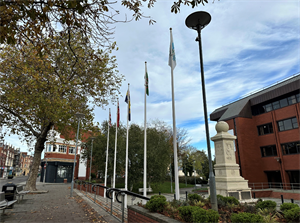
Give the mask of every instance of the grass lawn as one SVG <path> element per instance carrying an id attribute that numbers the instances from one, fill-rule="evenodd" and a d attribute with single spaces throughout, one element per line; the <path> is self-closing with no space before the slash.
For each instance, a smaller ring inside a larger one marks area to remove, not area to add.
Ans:
<path id="1" fill-rule="evenodd" d="M 151 185 L 153 190 L 153 193 L 160 193 L 158 192 L 165 193 L 171 193 L 171 182 L 166 181 L 163 183 L 159 184 L 155 184 Z M 187 184 L 187 187 L 185 183 L 179 183 L 179 188 L 192 188 L 196 185 Z M 176 192 L 175 191 L 175 184 L 173 181 L 172 186 L 172 190 L 173 188 L 172 193 Z"/>

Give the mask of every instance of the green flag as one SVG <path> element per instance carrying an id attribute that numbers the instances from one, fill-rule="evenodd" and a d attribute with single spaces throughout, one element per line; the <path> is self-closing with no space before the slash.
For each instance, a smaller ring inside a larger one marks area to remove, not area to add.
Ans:
<path id="1" fill-rule="evenodd" d="M 149 89 L 148 82 L 149 84 L 148 79 L 148 74 L 146 70 L 146 75 L 145 79 L 146 77 L 145 83 L 146 81 L 146 93 L 149 97 Z"/>

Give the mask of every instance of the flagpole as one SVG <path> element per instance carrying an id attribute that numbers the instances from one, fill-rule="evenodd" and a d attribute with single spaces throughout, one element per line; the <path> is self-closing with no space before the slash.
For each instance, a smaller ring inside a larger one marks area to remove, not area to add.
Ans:
<path id="1" fill-rule="evenodd" d="M 129 88 L 130 84 L 128 82 L 128 92 L 127 90 L 128 97 L 128 101 L 127 105 L 128 103 L 127 114 L 127 130 L 126 147 L 126 158 L 125 163 L 126 161 L 125 168 L 125 190 L 128 190 L 128 152 L 129 136 L 129 116 L 130 100 L 130 93 Z M 125 194 L 125 198 L 124 203 L 125 201 L 124 207 L 127 208 L 127 194 Z"/>
<path id="2" fill-rule="evenodd" d="M 147 79 L 146 81 L 147 66 L 147 62 L 145 62 L 145 78 L 144 76 L 145 82 L 145 87 L 144 104 L 144 174 L 143 191 L 143 196 L 147 197 L 147 190 L 146 192 L 147 182 L 147 130 L 146 109 L 146 91 L 147 91 L 146 87 L 147 82 L 146 84 Z M 143 199 L 143 204 L 146 204 L 146 200 Z"/>
<path id="3" fill-rule="evenodd" d="M 104 186 L 107 186 L 107 176 L 108 160 L 108 156 L 109 142 L 109 138 L 110 122 L 110 117 L 111 111 L 109 107 L 109 115 L 108 126 L 107 141 L 107 145 L 106 158 L 105 173 L 105 179 Z M 106 198 L 106 189 L 104 189 L 104 198 Z"/>
<path id="4" fill-rule="evenodd" d="M 115 188 L 115 184 L 116 172 L 116 163 L 117 147 L 117 135 L 118 125 L 117 127 L 118 123 L 118 119 L 119 109 L 118 111 L 119 107 L 119 100 L 117 100 L 117 105 L 118 103 L 117 110 L 117 115 L 116 128 L 115 141 L 115 145 L 114 160 L 114 167 L 113 180 L 113 184 L 112 188 Z M 113 192 L 113 201 L 114 203 L 114 198 L 115 192 Z"/>
<path id="5" fill-rule="evenodd" d="M 173 125 L 173 137 L 174 155 L 174 164 L 175 182 L 175 190 L 176 200 L 180 200 L 179 186 L 178 167 L 177 148 L 177 134 L 176 130 L 175 111 L 174 90 L 174 86 L 173 69 L 173 61 L 175 61 L 175 52 L 171 52 L 175 50 L 174 49 L 172 34 L 172 28 L 170 28 L 170 37 L 171 41 L 170 46 L 170 55 L 168 56 L 173 56 L 174 53 L 174 59 L 171 59 L 171 65 L 169 64 L 171 67 L 171 77 L 172 95 L 172 107 Z M 172 45 L 172 50 L 171 51 L 171 47 Z"/>

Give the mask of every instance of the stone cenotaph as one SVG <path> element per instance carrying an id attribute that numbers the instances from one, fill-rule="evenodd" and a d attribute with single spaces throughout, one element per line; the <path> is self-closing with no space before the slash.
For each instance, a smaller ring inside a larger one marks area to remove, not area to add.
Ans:
<path id="1" fill-rule="evenodd" d="M 248 187 L 248 181 L 241 177 L 239 171 L 240 167 L 236 162 L 234 147 L 234 141 L 237 137 L 228 133 L 229 127 L 227 123 L 223 121 L 217 123 L 215 128 L 217 132 L 216 136 L 211 137 L 211 140 L 214 141 L 215 148 L 216 164 L 214 165 L 215 175 L 216 189 L 216 193 L 226 197 L 231 196 L 241 201 L 244 200 L 252 200 L 251 192 L 251 188 Z"/>

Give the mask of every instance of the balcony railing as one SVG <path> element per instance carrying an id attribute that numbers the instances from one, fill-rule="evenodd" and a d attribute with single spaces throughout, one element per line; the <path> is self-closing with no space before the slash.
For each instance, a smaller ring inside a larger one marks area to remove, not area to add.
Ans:
<path id="1" fill-rule="evenodd" d="M 294 192 L 298 191 L 299 193 L 300 187 L 300 183 L 290 183 L 272 182 L 260 182 L 258 183 L 248 183 L 249 187 L 254 190 L 261 189 L 267 189 L 284 190 L 292 190 Z"/>

